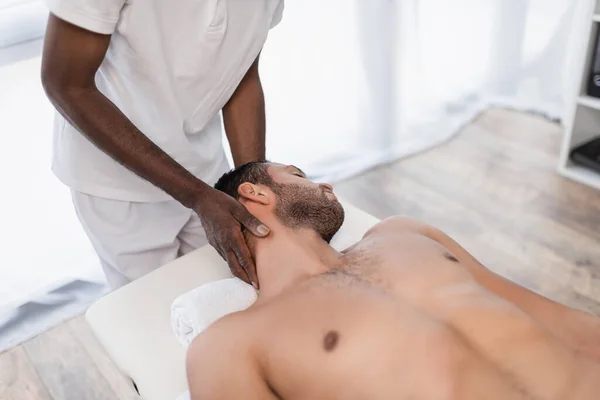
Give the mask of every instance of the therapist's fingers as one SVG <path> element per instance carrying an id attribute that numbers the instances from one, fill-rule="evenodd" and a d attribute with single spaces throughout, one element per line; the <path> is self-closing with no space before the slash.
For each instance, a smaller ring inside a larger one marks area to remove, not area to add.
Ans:
<path id="1" fill-rule="evenodd" d="M 259 288 L 258 278 L 256 268 L 256 266 L 246 242 L 244 239 L 242 234 L 240 232 L 239 238 L 232 249 L 236 255 L 240 266 L 245 272 L 254 288 L 258 290 Z"/>
<path id="2" fill-rule="evenodd" d="M 241 224 L 249 231 L 255 236 L 262 238 L 268 236 L 270 229 L 265 225 L 261 222 L 249 212 L 247 210 L 243 205 L 238 209 L 236 217 Z"/>
<path id="3" fill-rule="evenodd" d="M 226 252 L 226 256 L 225 258 L 233 275 L 236 277 L 241 279 L 247 283 L 251 284 L 250 280 L 244 270 L 240 265 L 237 258 L 235 251 L 231 250 Z"/>

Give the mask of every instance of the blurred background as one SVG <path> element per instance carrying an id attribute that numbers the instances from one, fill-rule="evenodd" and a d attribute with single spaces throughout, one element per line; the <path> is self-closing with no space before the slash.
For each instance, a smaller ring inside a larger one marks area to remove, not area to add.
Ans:
<path id="1" fill-rule="evenodd" d="M 283 21 L 271 33 L 261 59 L 261 74 L 267 102 L 268 158 L 301 166 L 312 178 L 337 183 L 352 197 L 348 181 L 371 169 L 407 158 L 445 143 L 488 110 L 501 108 L 526 113 L 553 124 L 551 136 L 558 147 L 562 127 L 571 115 L 582 62 L 576 56 L 590 21 L 590 0 L 287 0 Z M 69 311 L 42 323 L 37 332 L 81 311 L 106 290 L 98 261 L 73 212 L 69 191 L 53 176 L 50 168 L 53 110 L 40 84 L 40 55 L 48 9 L 42 1 L 36 0 L 0 0 L 0 130 L 4 138 L 0 159 L 0 180 L 3 193 L 0 214 L 3 256 L 0 266 L 0 320 L 7 330 L 17 318 L 16 310 L 33 301 L 51 305 L 55 300 L 74 304 Z M 75 281 L 90 283 L 90 290 L 76 298 L 53 300 L 44 296 Z M 444 170 L 445 156 L 428 158 L 423 167 Z M 354 201 L 368 208 L 369 193 Z M 516 138 L 528 135 L 527 129 L 512 131 Z M 386 186 L 397 176 L 388 169 Z M 16 339 L 9 337 L 0 347 L 9 347 Z M 389 208 L 372 211 L 382 217 Z M 557 152 L 551 162 L 559 163 Z M 530 148 L 539 145 L 531 139 Z"/>
<path id="2" fill-rule="evenodd" d="M 578 20 L 578 1 L 544 0 L 360 1 L 329 0 L 320 2 L 308 0 L 287 3 L 284 22 L 274 31 L 265 50 L 262 74 L 268 96 L 269 152 L 274 157 L 295 162 L 306 167 L 312 175 L 330 180 L 346 177 L 374 165 L 426 149 L 447 139 L 475 115 L 492 104 L 541 113 L 551 119 L 560 119 L 565 111 L 566 81 L 570 67 L 567 49 Z"/>

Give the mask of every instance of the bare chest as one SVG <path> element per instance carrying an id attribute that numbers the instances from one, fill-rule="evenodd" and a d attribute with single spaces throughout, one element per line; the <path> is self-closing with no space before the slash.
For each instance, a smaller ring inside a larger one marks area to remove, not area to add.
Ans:
<path id="1" fill-rule="evenodd" d="M 442 393 L 450 390 L 454 368 L 461 356 L 454 342 L 454 337 L 445 325 L 414 308 L 410 303 L 398 299 L 393 293 L 375 286 L 369 281 L 342 273 L 319 277 L 298 292 L 281 299 L 273 307 L 265 306 L 261 335 L 261 352 L 271 384 L 282 398 L 290 399 L 339 398 L 349 399 L 396 398 L 400 393 L 408 396 L 419 393 L 422 398 L 440 399 Z M 427 383 L 434 376 L 439 384 L 428 389 Z M 424 396 L 424 391 L 431 390 L 430 395 Z"/>

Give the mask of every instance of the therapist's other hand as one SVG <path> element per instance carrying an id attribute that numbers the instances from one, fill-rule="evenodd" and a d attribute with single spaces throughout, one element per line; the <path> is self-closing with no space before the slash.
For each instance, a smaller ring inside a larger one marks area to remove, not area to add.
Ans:
<path id="1" fill-rule="evenodd" d="M 256 289 L 260 288 L 255 264 L 241 229 L 246 229 L 257 237 L 266 237 L 269 233 L 269 229 L 256 218 L 238 201 L 224 193 L 213 189 L 203 197 L 201 205 L 195 209 L 201 220 L 209 242 L 227 262 L 233 275 L 253 285 Z"/>

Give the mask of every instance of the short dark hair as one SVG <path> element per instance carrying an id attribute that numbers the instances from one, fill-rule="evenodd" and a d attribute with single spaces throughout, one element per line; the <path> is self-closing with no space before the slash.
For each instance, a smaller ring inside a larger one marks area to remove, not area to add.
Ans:
<path id="1" fill-rule="evenodd" d="M 236 199 L 239 199 L 238 189 L 240 185 L 246 182 L 254 184 L 261 184 L 272 188 L 276 185 L 268 171 L 269 161 L 264 160 L 262 161 L 249 162 L 222 175 L 215 185 L 214 184 L 215 189 L 219 190 L 227 194 Z"/>

